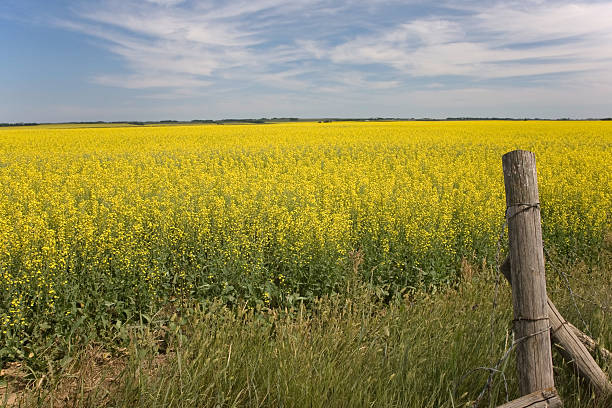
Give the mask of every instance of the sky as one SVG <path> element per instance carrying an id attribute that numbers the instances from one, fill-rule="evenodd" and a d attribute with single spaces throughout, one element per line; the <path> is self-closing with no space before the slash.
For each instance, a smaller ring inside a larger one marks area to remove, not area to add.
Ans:
<path id="1" fill-rule="evenodd" d="M 297 117 L 304 118 L 337 117 L 502 117 L 579 118 L 612 116 L 612 1 L 523 1 L 303 0 L 0 0 L 0 122 L 40 122 Z"/>

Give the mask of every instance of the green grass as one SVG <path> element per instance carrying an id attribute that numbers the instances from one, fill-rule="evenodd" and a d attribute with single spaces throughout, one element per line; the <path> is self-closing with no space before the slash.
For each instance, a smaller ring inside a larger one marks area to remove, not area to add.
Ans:
<path id="1" fill-rule="evenodd" d="M 486 382 L 488 373 L 476 367 L 492 367 L 510 344 L 511 292 L 508 284 L 500 281 L 495 311 L 491 305 L 496 292 L 493 270 L 464 265 L 462 282 L 456 287 L 432 294 L 421 294 L 388 304 L 377 301 L 376 291 L 368 283 L 355 279 L 348 282 L 343 293 L 318 299 L 308 307 L 277 310 L 251 310 L 239 307 L 229 308 L 219 303 L 177 310 L 169 306 L 149 323 L 125 328 L 131 341 L 127 350 L 114 348 L 111 344 L 77 348 L 63 364 L 55 366 L 54 372 L 30 374 L 22 406 L 133 407 L 459 407 L 470 406 Z M 550 262 L 547 266 L 549 295 L 566 318 L 583 330 L 583 318 L 592 336 L 608 348 L 612 347 L 610 308 L 612 304 L 612 254 L 606 250 L 595 267 L 582 264 L 560 266 Z M 554 359 L 556 385 L 566 407 L 608 408 L 610 401 L 598 400 L 555 350 Z M 507 400 L 502 374 L 495 377 L 491 390 L 480 403 L 479 407 L 493 407 Z M 518 396 L 514 357 L 513 352 L 501 368 L 506 378 L 510 400 Z M 558 273 L 566 273 L 576 294 L 597 303 L 571 297 Z M 612 374 L 612 363 L 595 356 L 608 375 Z"/>

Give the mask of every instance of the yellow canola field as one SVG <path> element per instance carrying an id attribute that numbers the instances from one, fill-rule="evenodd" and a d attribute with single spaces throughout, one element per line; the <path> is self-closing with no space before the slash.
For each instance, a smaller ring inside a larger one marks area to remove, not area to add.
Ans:
<path id="1" fill-rule="evenodd" d="M 462 261 L 495 263 L 496 245 L 505 214 L 501 155 L 518 147 L 537 153 L 545 246 L 561 260 L 587 259 L 598 252 L 611 225 L 612 191 L 612 122 L 357 122 L 71 129 L 2 129 L 0 138 L 0 340 L 20 338 L 73 320 L 74 315 L 96 316 L 102 329 L 151 313 L 168 300 L 197 301 L 214 297 L 263 305 L 287 304 L 337 290 L 353 269 L 380 288 L 383 297 L 454 283 Z"/>

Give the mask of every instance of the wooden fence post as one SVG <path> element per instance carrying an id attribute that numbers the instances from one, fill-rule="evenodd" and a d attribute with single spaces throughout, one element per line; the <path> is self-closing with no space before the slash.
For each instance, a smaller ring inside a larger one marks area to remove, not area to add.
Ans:
<path id="1" fill-rule="evenodd" d="M 515 339 L 518 343 L 516 347 L 520 395 L 527 395 L 537 391 L 554 388 L 554 384 L 550 334 L 550 324 L 547 313 L 547 299 L 539 201 L 535 156 L 532 152 L 517 150 L 505 154 L 502 158 L 507 209 L 506 216 L 508 227 L 509 244 L 511 264 L 512 292 L 514 315 L 514 327 Z"/>

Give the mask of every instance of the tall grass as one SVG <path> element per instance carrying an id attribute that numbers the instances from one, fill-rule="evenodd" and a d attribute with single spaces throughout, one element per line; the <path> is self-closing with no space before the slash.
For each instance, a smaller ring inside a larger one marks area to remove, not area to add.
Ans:
<path id="1" fill-rule="evenodd" d="M 433 294 L 424 293 L 389 304 L 377 303 L 375 288 L 360 280 L 349 281 L 343 294 L 321 297 L 308 308 L 253 310 L 214 303 L 174 319 L 161 343 L 146 336 L 135 336 L 122 362 L 122 372 L 111 382 L 100 381 L 92 386 L 64 380 L 82 371 L 91 355 L 76 361 L 65 373 L 63 381 L 31 393 L 29 403 L 40 406 L 52 406 L 56 395 L 63 395 L 72 406 L 147 407 L 469 407 L 487 381 L 488 372 L 477 368 L 493 366 L 511 343 L 510 323 L 512 314 L 510 288 L 504 281 L 499 283 L 496 309 L 492 308 L 496 279 L 491 268 L 473 268 L 466 264 L 463 269 L 462 282 L 458 287 Z M 612 297 L 611 259 L 609 251 L 598 268 L 579 264 L 562 266 L 548 263 L 549 294 L 565 316 L 581 328 L 583 317 L 591 334 L 603 345 L 612 346 L 612 326 L 609 314 Z M 555 381 L 566 407 L 605 408 L 610 401 L 598 400 L 555 350 Z M 512 352 L 479 407 L 493 407 L 518 396 L 514 357 Z M 583 297 L 596 300 L 597 305 L 571 296 L 556 272 L 568 273 L 573 292 Z M 596 356 L 608 375 L 612 374 L 612 364 Z"/>

